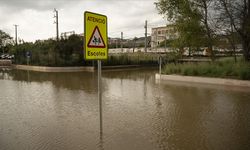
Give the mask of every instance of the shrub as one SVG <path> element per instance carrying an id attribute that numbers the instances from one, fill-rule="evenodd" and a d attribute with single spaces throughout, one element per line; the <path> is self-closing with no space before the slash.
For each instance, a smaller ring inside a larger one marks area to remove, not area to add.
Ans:
<path id="1" fill-rule="evenodd" d="M 163 68 L 162 74 L 176 74 L 194 76 L 203 76 L 212 77 L 229 78 L 233 78 L 245 80 L 250 80 L 250 63 L 246 62 L 242 59 L 238 60 L 236 64 L 232 58 L 225 58 L 227 59 L 222 59 L 212 63 L 204 63 L 204 62 L 196 64 L 197 63 L 192 63 L 176 64 L 176 65 L 172 63 L 170 64 L 166 64 Z"/>

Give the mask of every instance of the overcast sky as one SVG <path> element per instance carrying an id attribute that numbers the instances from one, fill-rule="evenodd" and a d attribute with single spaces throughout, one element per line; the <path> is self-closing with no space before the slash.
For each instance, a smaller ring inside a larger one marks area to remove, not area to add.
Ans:
<path id="1" fill-rule="evenodd" d="M 120 32 L 124 32 L 124 38 L 140 37 L 144 36 L 144 26 L 145 20 L 148 20 L 148 31 L 150 34 L 152 26 L 153 27 L 161 26 L 166 24 L 165 20 L 157 11 L 154 4 L 155 0 L 0 0 L 0 29 L 8 33 L 13 37 L 15 36 L 14 24 L 18 24 L 18 37 L 27 41 L 34 41 L 38 39 L 47 39 L 56 36 L 56 27 L 53 23 L 55 19 L 52 17 L 54 16 L 53 9 L 56 8 L 59 12 L 59 32 L 75 31 L 77 33 L 83 33 L 83 15 L 84 11 L 89 11 L 103 14 L 108 17 L 108 31 L 109 37 L 120 37 Z"/>

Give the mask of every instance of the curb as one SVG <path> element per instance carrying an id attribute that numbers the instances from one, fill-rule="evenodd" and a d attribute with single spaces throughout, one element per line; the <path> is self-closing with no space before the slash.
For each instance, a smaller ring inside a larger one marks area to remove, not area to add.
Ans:
<path id="1" fill-rule="evenodd" d="M 229 79 L 217 78 L 199 77 L 189 76 L 173 75 L 169 75 L 155 74 L 156 81 L 157 80 L 165 80 L 181 82 L 189 82 L 193 83 L 208 84 L 218 85 L 231 86 L 248 87 L 250 87 L 250 81 L 241 80 Z"/>
<path id="2" fill-rule="evenodd" d="M 35 66 L 19 65 L 13 65 L 13 68 L 23 70 L 37 71 L 40 72 L 82 72 L 80 71 L 94 72 L 94 67 L 51 67 L 39 66 Z"/>

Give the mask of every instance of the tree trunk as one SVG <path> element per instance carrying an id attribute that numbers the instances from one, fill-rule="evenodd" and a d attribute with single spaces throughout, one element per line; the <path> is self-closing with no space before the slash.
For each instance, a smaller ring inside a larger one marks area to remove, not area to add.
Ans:
<path id="1" fill-rule="evenodd" d="M 206 33 L 208 38 L 208 49 L 211 53 L 211 60 L 214 61 L 215 59 L 215 57 L 213 49 L 213 45 L 212 32 L 209 26 L 208 21 L 208 3 L 207 5 L 208 1 L 206 0 L 202 0 L 204 12 L 205 13 L 204 16 L 204 24 L 206 29 Z"/>
<path id="2" fill-rule="evenodd" d="M 249 36 L 250 32 L 249 28 L 250 24 L 250 20 L 249 18 L 250 16 L 250 12 L 246 12 L 244 13 L 248 13 L 247 14 L 242 24 L 241 25 L 242 31 L 242 35 L 240 35 L 242 40 L 243 51 L 244 59 L 247 61 L 249 61 L 250 57 L 250 34 Z"/>
<path id="3" fill-rule="evenodd" d="M 249 30 L 250 22 L 250 5 L 249 0 L 244 0 L 244 9 L 243 13 L 244 19 L 242 23 L 242 27 L 241 25 L 243 31 L 242 40 L 243 50 L 244 58 L 246 61 L 250 61 L 250 34 L 249 36 L 250 32 Z"/>
<path id="4" fill-rule="evenodd" d="M 245 61 L 250 61 L 250 44 L 248 40 L 247 39 L 243 39 L 242 43 L 244 44 L 242 44 L 243 48 L 243 54 Z"/>

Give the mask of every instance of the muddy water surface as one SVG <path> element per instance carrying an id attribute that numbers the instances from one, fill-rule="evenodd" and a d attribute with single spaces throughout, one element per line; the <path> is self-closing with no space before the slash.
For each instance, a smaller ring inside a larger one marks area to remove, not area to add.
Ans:
<path id="1" fill-rule="evenodd" d="M 99 105 L 97 97 L 97 78 L 96 73 L 89 73 L 85 72 L 75 73 L 42 73 L 36 72 L 4 69 L 0 71 L 0 150 L 7 150 L 82 150 L 172 150 L 216 149 L 221 150 L 225 149 L 242 150 L 250 149 L 250 89 L 231 87 L 213 86 L 185 83 L 161 82 L 156 82 L 154 76 L 156 70 L 148 69 L 117 71 L 103 71 L 103 134 L 100 136 L 99 111 Z"/>

